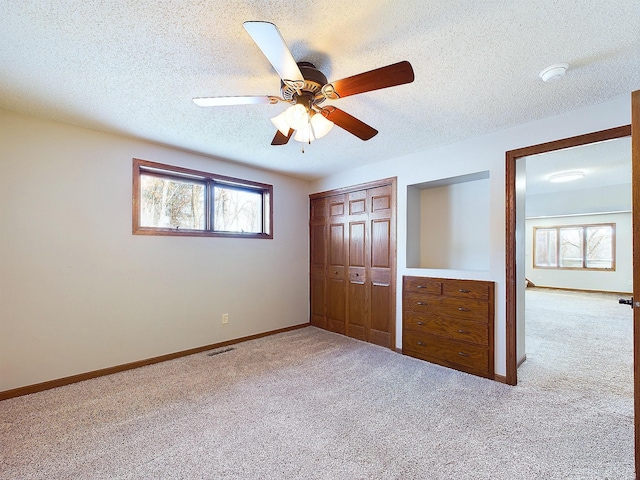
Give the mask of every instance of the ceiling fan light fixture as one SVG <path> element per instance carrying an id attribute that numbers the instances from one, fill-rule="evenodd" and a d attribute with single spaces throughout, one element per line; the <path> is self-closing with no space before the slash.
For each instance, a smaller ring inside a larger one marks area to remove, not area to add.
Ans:
<path id="1" fill-rule="evenodd" d="M 272 122 L 275 126 L 284 136 L 288 136 L 288 134 L 290 127 L 287 121 L 286 116 L 286 110 L 275 117 L 271 118 Z"/>
<path id="2" fill-rule="evenodd" d="M 297 130 L 293 138 L 299 142 L 305 143 L 309 143 L 314 140 L 313 132 L 310 124 L 306 124 L 303 128 Z"/>
<path id="3" fill-rule="evenodd" d="M 296 104 L 288 108 L 285 112 L 285 117 L 287 122 L 291 128 L 295 130 L 299 130 L 303 128 L 308 125 L 310 120 L 308 112 L 304 105 L 300 104 Z"/>
<path id="4" fill-rule="evenodd" d="M 569 171 L 567 172 L 561 172 L 553 174 L 548 177 L 548 181 L 552 183 L 563 183 L 577 180 L 584 177 L 585 173 L 582 171 Z"/>
<path id="5" fill-rule="evenodd" d="M 310 124 L 311 126 L 312 132 L 316 139 L 321 138 L 328 134 L 335 124 L 320 114 L 314 114 L 311 118 Z"/>

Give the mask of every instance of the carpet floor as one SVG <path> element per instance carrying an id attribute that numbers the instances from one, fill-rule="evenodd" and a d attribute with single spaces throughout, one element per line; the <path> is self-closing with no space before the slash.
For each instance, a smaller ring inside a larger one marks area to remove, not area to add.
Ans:
<path id="1" fill-rule="evenodd" d="M 619 306 L 611 295 L 535 290 L 527 291 L 527 360 L 519 370 L 519 386 L 512 387 L 413 359 L 385 349 L 311 327 L 234 345 L 235 349 L 212 356 L 203 353 L 0 402 L 0 479 L 544 479 L 634 479 L 633 453 L 632 310 Z M 575 301 L 586 307 L 575 314 Z"/>

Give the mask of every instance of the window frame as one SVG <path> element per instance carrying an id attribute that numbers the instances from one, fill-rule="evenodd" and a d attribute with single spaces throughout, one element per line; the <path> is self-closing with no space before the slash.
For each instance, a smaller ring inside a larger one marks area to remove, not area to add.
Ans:
<path id="1" fill-rule="evenodd" d="M 273 239 L 273 185 L 231 177 L 134 158 L 133 163 L 132 200 L 132 234 L 137 235 L 211 237 L 242 238 Z M 140 226 L 141 191 L 141 175 L 148 174 L 172 180 L 202 182 L 205 186 L 205 205 L 204 220 L 205 226 L 204 230 L 198 230 L 178 228 Z M 219 231 L 214 230 L 214 217 L 213 199 L 215 185 L 227 186 L 231 188 L 253 192 L 259 192 L 262 196 L 262 232 L 250 233 Z"/>
<path id="2" fill-rule="evenodd" d="M 532 253 L 532 265 L 534 269 L 564 270 L 583 271 L 616 271 L 616 223 L 608 222 L 609 223 L 589 224 L 572 224 L 549 226 L 534 226 L 532 241 L 533 246 Z M 588 227 L 611 227 L 611 242 L 612 266 L 608 268 L 592 267 L 587 267 L 587 257 L 588 253 L 587 232 Z M 564 228 L 582 228 L 582 234 L 583 249 L 582 254 L 582 266 L 574 267 L 561 266 L 561 236 L 560 231 Z M 552 266 L 536 265 L 537 254 L 536 250 L 537 246 L 537 230 L 556 230 L 556 250 L 555 252 L 557 265 Z"/>

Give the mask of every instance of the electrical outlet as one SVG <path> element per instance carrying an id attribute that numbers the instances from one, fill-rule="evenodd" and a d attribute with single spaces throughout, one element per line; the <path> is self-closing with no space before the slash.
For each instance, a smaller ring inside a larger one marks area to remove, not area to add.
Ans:
<path id="1" fill-rule="evenodd" d="M 226 313 L 222 315 L 222 324 L 228 324 L 229 320 L 229 315 Z"/>

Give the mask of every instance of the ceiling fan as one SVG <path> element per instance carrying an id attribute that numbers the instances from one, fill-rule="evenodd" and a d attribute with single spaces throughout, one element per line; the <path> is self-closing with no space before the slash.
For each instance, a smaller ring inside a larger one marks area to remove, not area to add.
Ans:
<path id="1" fill-rule="evenodd" d="M 329 83 L 325 75 L 309 62 L 296 62 L 277 27 L 270 22 L 256 21 L 243 22 L 244 27 L 279 75 L 281 79 L 281 96 L 243 96 L 199 97 L 193 98 L 194 103 L 202 107 L 256 104 L 276 104 L 282 102 L 292 104 L 288 109 L 271 119 L 278 130 L 271 145 L 286 145 L 293 135 L 294 140 L 308 143 L 327 134 L 335 124 L 352 134 L 365 141 L 376 135 L 378 131 L 360 120 L 333 106 L 323 106 L 324 100 L 334 100 L 344 97 L 408 83 L 414 81 L 414 73 L 411 65 L 408 61 L 404 61 L 369 71 Z"/>

